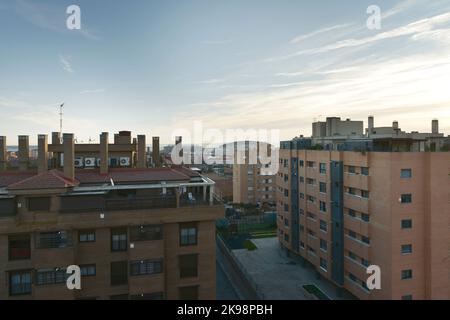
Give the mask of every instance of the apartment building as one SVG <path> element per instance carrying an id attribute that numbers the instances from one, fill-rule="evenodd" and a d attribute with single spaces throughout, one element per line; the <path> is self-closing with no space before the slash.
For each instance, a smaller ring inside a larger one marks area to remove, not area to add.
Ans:
<path id="1" fill-rule="evenodd" d="M 183 167 L 159 168 L 132 167 L 128 168 L 110 168 L 109 163 L 108 140 L 103 133 L 99 149 L 100 164 L 98 168 L 75 169 L 76 147 L 73 134 L 64 134 L 62 143 L 58 150 L 64 159 L 62 168 L 47 168 L 49 147 L 46 134 L 38 136 L 38 171 L 30 170 L 0 171 L 0 300 L 9 299 L 215 299 L 216 286 L 215 257 L 215 220 L 224 215 L 224 208 L 214 199 L 214 181 Z M 81 290 L 68 290 L 66 286 L 66 267 L 77 264 L 81 269 Z M 22 149 L 21 156 L 26 158 L 26 151 Z"/>
<path id="2" fill-rule="evenodd" d="M 277 177 L 277 201 L 279 242 L 283 247 L 311 263 L 322 276 L 361 299 L 450 299 L 450 260 L 449 255 L 450 235 L 449 228 L 450 152 L 393 151 L 399 146 L 404 150 L 411 146 L 410 141 L 393 139 L 392 149 L 385 145 L 383 151 L 317 150 L 317 145 L 311 145 L 311 139 L 297 139 L 280 143 L 280 170 Z M 365 284 L 369 275 L 365 272 L 370 264 L 381 267 L 381 290 L 369 290 Z"/>
<path id="3" fill-rule="evenodd" d="M 240 144 L 236 141 L 234 156 L 235 160 L 233 164 L 233 203 L 266 204 L 275 205 L 276 201 L 276 189 L 275 185 L 276 175 L 270 169 L 270 165 L 261 163 L 257 155 L 260 148 L 265 148 L 268 150 L 266 154 L 270 156 L 271 145 L 260 142 L 242 142 L 243 147 L 240 151 Z M 249 154 L 253 149 L 255 157 L 252 162 L 251 157 Z"/>

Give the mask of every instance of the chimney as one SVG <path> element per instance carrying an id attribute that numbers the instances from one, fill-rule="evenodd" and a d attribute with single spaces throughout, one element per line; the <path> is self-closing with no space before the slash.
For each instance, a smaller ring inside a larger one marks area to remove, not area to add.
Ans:
<path id="1" fill-rule="evenodd" d="M 7 168 L 7 141 L 6 136 L 0 136 L 0 171 L 5 171 Z"/>
<path id="2" fill-rule="evenodd" d="M 52 132 L 52 144 L 55 145 L 60 145 L 61 143 L 61 133 L 59 132 Z"/>
<path id="3" fill-rule="evenodd" d="M 138 153 L 137 162 L 137 167 L 140 168 L 145 168 L 147 167 L 146 150 L 146 136 L 144 135 L 138 135 L 137 138 L 137 149 Z"/>
<path id="4" fill-rule="evenodd" d="M 159 167 L 161 166 L 160 149 L 159 141 L 159 137 L 153 137 L 152 142 L 152 157 L 155 167 Z"/>
<path id="5" fill-rule="evenodd" d="M 103 132 L 100 136 L 100 174 L 106 175 L 108 172 L 109 150 L 109 133 L 107 132 Z"/>
<path id="6" fill-rule="evenodd" d="M 399 125 L 398 121 L 394 121 L 392 126 L 394 130 L 398 130 L 399 129 Z"/>
<path id="7" fill-rule="evenodd" d="M 63 162 L 64 170 L 64 175 L 69 178 L 73 180 L 74 180 L 75 176 L 74 167 L 75 163 L 74 162 L 75 155 L 74 146 L 74 135 L 65 133 L 64 135 L 63 133 L 63 144 L 64 158 Z"/>
<path id="8" fill-rule="evenodd" d="M 38 135 L 38 173 L 42 173 L 47 171 L 48 169 L 48 137 L 49 136 L 41 134 L 43 135 Z"/>
<path id="9" fill-rule="evenodd" d="M 19 170 L 21 171 L 25 171 L 28 169 L 29 159 L 29 136 L 24 135 L 20 135 L 22 136 L 19 136 L 19 148 L 18 152 L 19 164 Z"/>
<path id="10" fill-rule="evenodd" d="M 369 116 L 368 119 L 368 135 L 373 134 L 374 128 L 374 116 Z"/>
<path id="11" fill-rule="evenodd" d="M 432 133 L 435 134 L 439 134 L 439 120 L 435 119 L 433 120 L 432 121 Z"/>

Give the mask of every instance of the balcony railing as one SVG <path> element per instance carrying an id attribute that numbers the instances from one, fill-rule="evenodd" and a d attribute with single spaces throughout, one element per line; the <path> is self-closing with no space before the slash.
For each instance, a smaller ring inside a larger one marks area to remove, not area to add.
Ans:
<path id="1" fill-rule="evenodd" d="M 113 199 L 106 199 L 106 209 L 110 211 L 131 210 L 149 209 L 166 208 L 176 208 L 176 196 L 159 196 L 157 197 L 138 197 L 123 199 L 119 198 Z"/>

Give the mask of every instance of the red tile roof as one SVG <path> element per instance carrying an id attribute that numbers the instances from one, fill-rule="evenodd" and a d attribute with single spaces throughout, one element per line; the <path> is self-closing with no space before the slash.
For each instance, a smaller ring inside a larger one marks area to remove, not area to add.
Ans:
<path id="1" fill-rule="evenodd" d="M 18 182 L 36 175 L 36 172 L 26 172 L 10 171 L 8 172 L 0 172 L 0 187 L 5 187 L 14 183 Z"/>
<path id="2" fill-rule="evenodd" d="M 79 184 L 78 180 L 73 180 L 65 176 L 62 171 L 56 170 L 51 170 L 46 172 L 32 176 L 23 180 L 10 184 L 7 187 L 8 190 L 24 190 L 47 189 L 56 189 L 60 188 L 73 187 Z"/>

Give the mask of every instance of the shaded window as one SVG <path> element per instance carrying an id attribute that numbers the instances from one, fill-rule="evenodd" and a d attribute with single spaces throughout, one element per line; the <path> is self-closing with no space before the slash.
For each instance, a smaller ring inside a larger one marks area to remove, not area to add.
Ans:
<path id="1" fill-rule="evenodd" d="M 349 216 L 354 217 L 352 218 L 356 217 L 356 213 L 355 210 L 351 209 L 348 209 L 348 212 Z"/>
<path id="2" fill-rule="evenodd" d="M 411 254 L 412 252 L 412 245 L 410 244 L 406 244 L 408 245 L 402 245 L 401 248 L 401 253 L 404 254 Z"/>
<path id="3" fill-rule="evenodd" d="M 160 259 L 158 260 L 150 260 L 134 261 L 130 262 L 130 275 L 132 276 L 147 275 L 161 273 L 162 271 L 162 260 Z"/>
<path id="4" fill-rule="evenodd" d="M 361 197 L 367 199 L 369 199 L 370 193 L 370 192 L 365 190 L 361 190 Z"/>
<path id="5" fill-rule="evenodd" d="M 326 260 L 322 258 L 320 258 L 320 267 L 326 271 L 327 269 L 327 260 Z"/>
<path id="6" fill-rule="evenodd" d="M 82 230 L 80 231 L 79 232 L 79 242 L 94 242 L 96 241 L 96 237 L 95 230 Z"/>
<path id="7" fill-rule="evenodd" d="M 326 164 L 324 163 L 320 163 L 319 166 L 319 170 L 320 174 L 326 174 Z"/>
<path id="8" fill-rule="evenodd" d="M 112 262 L 111 265 L 111 285 L 113 286 L 120 285 L 124 285 L 128 283 L 128 262 L 126 261 L 121 261 L 117 262 Z"/>
<path id="9" fill-rule="evenodd" d="M 31 211 L 49 211 L 50 209 L 50 204 L 51 200 L 50 197 L 36 197 L 34 198 L 28 198 L 28 210 Z"/>
<path id="10" fill-rule="evenodd" d="M 91 264 L 87 265 L 82 265 L 80 266 L 81 276 L 95 276 L 96 274 L 96 265 L 94 264 Z"/>
<path id="11" fill-rule="evenodd" d="M 183 255 L 179 256 L 180 278 L 198 277 L 198 254 L 190 254 L 188 255 Z"/>
<path id="12" fill-rule="evenodd" d="M 403 179 L 407 179 L 412 178 L 412 169 L 401 169 L 401 173 L 400 177 Z"/>
<path id="13" fill-rule="evenodd" d="M 7 217 L 16 215 L 16 210 L 17 204 L 16 206 L 16 201 L 13 197 L 12 199 L 0 199 L 0 217 Z"/>
<path id="14" fill-rule="evenodd" d="M 72 233 L 67 231 L 57 231 L 55 232 L 49 232 L 39 233 L 36 238 L 36 247 L 40 249 L 59 248 L 72 247 Z"/>
<path id="15" fill-rule="evenodd" d="M 126 228 L 119 228 L 115 229 L 111 229 L 111 251 L 127 251 L 127 232 Z"/>
<path id="16" fill-rule="evenodd" d="M 179 288 L 179 300 L 198 300 L 199 296 L 199 287 L 197 286 L 190 286 L 186 287 L 183 287 Z"/>
<path id="17" fill-rule="evenodd" d="M 369 176 L 369 168 L 365 167 L 361 167 L 361 175 L 368 176 Z"/>
<path id="18" fill-rule="evenodd" d="M 363 213 L 361 213 L 361 220 L 362 220 L 366 222 L 370 222 L 370 215 Z"/>
<path id="19" fill-rule="evenodd" d="M 412 195 L 410 194 L 402 194 L 401 197 L 401 203 L 411 203 L 412 201 Z"/>
<path id="20" fill-rule="evenodd" d="M 412 227 L 412 219 L 405 219 L 401 221 L 401 228 L 404 229 L 411 229 Z"/>
<path id="21" fill-rule="evenodd" d="M 19 271 L 15 272 L 11 272 L 9 275 L 9 293 L 11 296 L 22 295 L 26 295 L 31 294 L 32 290 L 31 285 L 31 272 L 29 271 Z"/>
<path id="22" fill-rule="evenodd" d="M 66 269 L 64 268 L 54 268 L 50 269 L 42 269 L 36 270 L 36 285 L 46 285 L 61 284 L 66 283 L 67 279 L 70 275 L 66 273 Z"/>
<path id="23" fill-rule="evenodd" d="M 197 223 L 183 223 L 181 224 L 180 225 L 180 246 L 193 246 L 197 245 L 198 230 Z"/>
<path id="24" fill-rule="evenodd" d="M 160 225 L 144 225 L 140 226 L 132 227 L 130 229 L 130 240 L 133 241 L 144 241 L 161 240 L 163 236 L 162 226 Z"/>
<path id="25" fill-rule="evenodd" d="M 319 207 L 320 211 L 325 212 L 327 211 L 326 204 L 325 202 L 320 201 L 319 203 Z"/>
<path id="26" fill-rule="evenodd" d="M 320 249 L 324 250 L 322 251 L 327 251 L 327 246 L 328 248 L 327 241 L 323 239 L 320 239 Z"/>
<path id="27" fill-rule="evenodd" d="M 361 241 L 364 243 L 369 245 L 370 243 L 370 238 L 365 236 L 361 236 Z"/>
<path id="28" fill-rule="evenodd" d="M 326 185 L 327 186 L 325 182 L 320 182 L 319 185 L 319 191 L 322 193 L 326 193 L 327 191 Z"/>
<path id="29" fill-rule="evenodd" d="M 8 236 L 9 256 L 9 260 L 23 260 L 30 259 L 31 253 L 31 239 L 29 234 L 24 235 L 18 235 Z"/>
<path id="30" fill-rule="evenodd" d="M 322 220 L 320 220 L 320 230 L 327 232 L 327 222 Z"/>
<path id="31" fill-rule="evenodd" d="M 356 172 L 356 170 L 354 166 L 348 166 L 348 173 L 353 174 L 357 173 Z"/>
<path id="32" fill-rule="evenodd" d="M 406 270 L 402 270 L 401 273 L 401 279 L 403 280 L 412 279 L 412 270 L 410 269 Z"/>

